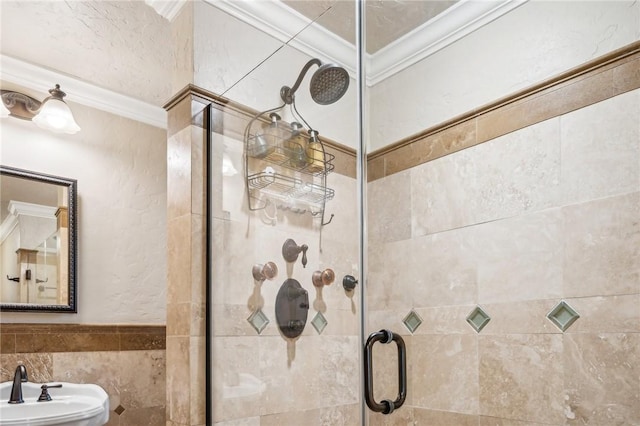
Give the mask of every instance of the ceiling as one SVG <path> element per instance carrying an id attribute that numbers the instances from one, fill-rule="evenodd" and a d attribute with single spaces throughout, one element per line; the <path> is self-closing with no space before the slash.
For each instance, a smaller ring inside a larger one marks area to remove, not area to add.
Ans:
<path id="1" fill-rule="evenodd" d="M 166 127 L 166 114 L 161 106 L 171 95 L 171 63 L 174 59 L 171 49 L 171 22 L 188 0 L 107 1 L 103 0 L 67 1 L 39 1 L 1 0 L 0 4 L 1 76 L 5 90 L 13 84 L 33 91 L 43 96 L 55 81 L 69 94 L 68 100 L 160 127 Z M 527 0 L 441 0 L 368 0 L 366 4 L 367 56 L 367 84 L 374 85 L 434 53 L 518 6 Z M 357 51 L 354 45 L 355 21 L 355 2 L 351 0 L 270 0 L 266 1 L 202 0 L 312 57 L 316 57 L 342 65 L 355 77 Z"/>
<path id="2" fill-rule="evenodd" d="M 456 3 L 456 0 L 426 0 L 422 1 L 410 0 L 378 0 L 365 2 L 365 24 L 366 53 L 373 54 L 398 39 L 425 23 L 429 21 Z M 299 0 L 282 0 L 283 3 L 311 20 L 315 20 L 329 31 L 337 35 L 351 44 L 355 44 L 355 5 L 354 1 L 336 0 L 304 1 Z"/>

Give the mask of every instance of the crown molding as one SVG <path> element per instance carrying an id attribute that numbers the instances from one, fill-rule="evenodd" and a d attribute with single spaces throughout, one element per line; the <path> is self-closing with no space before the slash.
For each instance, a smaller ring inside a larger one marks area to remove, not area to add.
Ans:
<path id="1" fill-rule="evenodd" d="M 366 54 L 367 86 L 374 85 L 431 55 L 523 4 L 529 0 L 492 0 L 488 1 L 468 0 L 459 0 L 455 5 L 374 54 Z M 356 78 L 356 47 L 279 1 L 221 0 L 205 0 L 205 1 L 256 28 L 310 56 L 341 65 L 347 70 L 352 78 Z"/>
<path id="2" fill-rule="evenodd" d="M 166 111 L 162 108 L 131 97 L 114 92 L 67 75 L 4 55 L 0 53 L 0 78 L 4 81 L 15 84 L 42 93 L 47 93 L 57 82 L 67 94 L 70 102 L 77 103 L 148 124 L 157 127 L 167 129 Z"/>
<path id="3" fill-rule="evenodd" d="M 43 205 L 23 202 L 12 200 L 9 203 L 8 208 L 9 212 L 16 217 L 20 215 L 28 216 L 45 218 L 50 219 L 55 219 L 58 207 L 47 206 Z"/>
<path id="4" fill-rule="evenodd" d="M 370 56 L 368 66 L 368 85 L 374 85 L 433 54 L 486 25 L 505 14 L 527 2 L 528 0 L 479 1 L 475 0 L 460 0 L 454 5 L 432 19 Z"/>
<path id="5" fill-rule="evenodd" d="M 166 19 L 170 22 L 176 17 L 182 8 L 187 2 L 187 0 L 145 0 L 145 3 L 150 6 L 160 15 Z"/>
<path id="6" fill-rule="evenodd" d="M 325 63 L 329 62 L 341 65 L 347 70 L 352 78 L 356 77 L 355 49 L 353 45 L 296 11 L 288 7 L 280 1 L 223 0 L 204 0 L 208 3 L 288 45 L 312 57 L 316 57 Z"/>

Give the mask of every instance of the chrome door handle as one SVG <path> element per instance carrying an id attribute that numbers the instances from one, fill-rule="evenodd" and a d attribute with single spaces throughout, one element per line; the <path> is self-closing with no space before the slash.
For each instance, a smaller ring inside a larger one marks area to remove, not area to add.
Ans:
<path id="1" fill-rule="evenodd" d="M 364 374 L 365 400 L 368 406 L 372 411 L 387 414 L 391 414 L 396 409 L 401 407 L 405 402 L 407 391 L 406 362 L 406 347 L 404 341 L 401 336 L 388 330 L 382 330 L 372 333 L 368 338 L 364 350 Z M 374 401 L 373 382 L 372 347 L 377 342 L 382 342 L 384 345 L 392 342 L 396 342 L 398 355 L 398 394 L 395 400 L 385 399 L 379 402 Z"/>

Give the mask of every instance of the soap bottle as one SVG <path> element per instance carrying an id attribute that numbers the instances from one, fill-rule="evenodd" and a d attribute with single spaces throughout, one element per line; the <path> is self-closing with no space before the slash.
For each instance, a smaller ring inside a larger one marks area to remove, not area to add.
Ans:
<path id="1" fill-rule="evenodd" d="M 320 172 L 325 170 L 324 153 L 323 147 L 318 137 L 318 131 L 310 129 L 308 134 L 310 135 L 309 140 L 306 151 L 307 151 L 307 163 L 308 165 L 307 170 L 312 173 Z"/>
<path id="2" fill-rule="evenodd" d="M 291 122 L 292 136 L 284 142 L 284 146 L 289 157 L 289 164 L 293 167 L 299 169 L 305 167 L 307 163 L 307 159 L 306 152 L 307 142 L 303 134 L 301 133 L 302 129 L 302 125 L 297 122 Z"/>
<path id="3" fill-rule="evenodd" d="M 276 113 L 272 113 L 269 115 L 271 122 L 263 127 L 261 132 L 256 137 L 256 144 L 261 136 L 266 142 L 266 149 L 264 149 L 265 154 L 260 159 L 268 156 L 270 161 L 281 163 L 287 160 L 287 157 L 283 148 L 283 141 L 289 137 L 290 132 L 286 129 L 286 125 L 281 122 L 281 117 Z"/>

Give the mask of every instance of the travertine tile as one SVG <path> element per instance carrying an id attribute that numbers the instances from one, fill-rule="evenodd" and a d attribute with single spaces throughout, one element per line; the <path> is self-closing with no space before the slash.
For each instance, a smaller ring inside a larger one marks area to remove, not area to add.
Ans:
<path id="1" fill-rule="evenodd" d="M 481 334 L 478 338 L 480 393 L 480 414 L 490 416 L 523 421 L 536 421 L 551 424 L 559 424 L 564 421 L 563 404 L 563 352 L 561 335 L 537 335 L 533 334 L 493 336 Z"/>
<path id="2" fill-rule="evenodd" d="M 336 149 L 329 144 L 325 144 L 326 152 L 335 156 L 333 162 L 334 168 L 333 173 L 339 174 L 350 178 L 355 179 L 357 172 L 357 163 L 355 151 L 346 152 L 343 150 Z"/>
<path id="3" fill-rule="evenodd" d="M 171 137 L 180 131 L 190 126 L 191 124 L 191 96 L 187 96 L 170 109 L 167 113 L 167 137 Z M 184 86 L 175 89 L 180 91 Z"/>
<path id="4" fill-rule="evenodd" d="M 166 337 L 165 333 L 160 334 L 156 333 L 124 333 L 120 335 L 120 350 L 123 351 L 156 350 L 164 350 L 166 346 Z"/>
<path id="5" fill-rule="evenodd" d="M 413 150 L 413 144 L 408 144 L 395 149 L 385 155 L 385 176 L 388 177 L 396 173 L 406 170 L 419 164 L 418 159 Z"/>
<path id="6" fill-rule="evenodd" d="M 559 172 L 560 162 L 558 120 L 554 119 L 518 131 L 491 141 L 416 167 L 411 170 L 412 184 L 412 228 L 413 236 L 423 235 L 512 216 L 551 207 L 557 204 L 559 197 Z"/>
<path id="7" fill-rule="evenodd" d="M 193 214 L 191 217 L 191 233 L 190 266 L 191 276 L 190 301 L 194 304 L 200 304 L 205 303 L 206 284 L 205 270 L 207 259 L 205 259 L 206 245 L 206 237 L 205 220 L 203 216 Z"/>
<path id="8" fill-rule="evenodd" d="M 29 381 L 34 382 L 48 382 L 53 380 L 53 357 L 51 353 L 21 353 L 17 354 L 4 354 L 0 355 L 0 382 L 12 381 L 14 377 L 15 371 L 18 365 L 22 364 L 26 367 Z"/>
<path id="9" fill-rule="evenodd" d="M 326 221 L 331 213 L 334 217 L 329 225 L 324 226 L 321 230 L 323 254 L 331 256 L 334 254 L 326 247 L 326 243 L 330 241 L 334 241 L 334 247 L 338 243 L 351 247 L 355 247 L 355 255 L 357 258 L 358 230 L 359 222 L 357 196 L 357 183 L 355 179 L 335 174 L 332 174 L 327 177 L 327 185 L 335 190 L 335 197 L 326 204 Z"/>
<path id="10" fill-rule="evenodd" d="M 461 150 L 472 146 L 476 144 L 476 119 L 461 122 L 423 139 L 417 141 L 412 144 L 412 154 L 417 160 L 417 165 Z"/>
<path id="11" fill-rule="evenodd" d="M 635 191 L 640 187 L 640 169 L 638 165 L 640 158 L 640 128 L 636 125 L 640 112 L 640 90 L 635 90 L 560 117 L 562 156 L 561 181 L 564 204 L 580 202 Z"/>
<path id="12" fill-rule="evenodd" d="M 167 304 L 167 336 L 186 336 L 190 335 L 190 318 L 191 302 L 171 303 L 170 300 Z"/>
<path id="13" fill-rule="evenodd" d="M 356 405 L 343 405 L 339 406 L 332 406 L 315 409 L 306 410 L 304 406 L 300 406 L 298 410 L 261 416 L 259 426 L 297 426 L 303 424 L 306 426 L 348 426 L 360 424 L 359 415 L 359 411 Z M 244 423 L 239 424 L 244 425 Z"/>
<path id="14" fill-rule="evenodd" d="M 120 335 L 113 333 L 100 334 L 96 333 L 47 333 L 45 334 L 26 334 L 21 336 L 16 342 L 16 352 L 76 352 L 91 351 L 117 351 L 120 347 Z"/>
<path id="15" fill-rule="evenodd" d="M 448 306 L 474 303 L 477 299 L 478 293 L 478 274 L 477 255 L 470 245 L 473 236 L 471 228 L 463 228 L 412 239 L 404 243 L 404 248 L 401 259 L 405 266 L 404 270 L 399 272 L 392 268 L 388 268 L 398 274 L 398 279 L 407 284 L 404 289 L 409 295 L 411 306 L 418 308 L 434 306 Z"/>
<path id="16" fill-rule="evenodd" d="M 413 404 L 417 407 L 471 414 L 477 414 L 479 409 L 478 355 L 478 346 L 477 335 L 425 335 L 413 336 L 412 358 Z"/>
<path id="17" fill-rule="evenodd" d="M 613 70 L 613 85 L 615 94 L 619 94 L 628 91 L 640 88 L 640 57 L 620 65 Z"/>
<path id="18" fill-rule="evenodd" d="M 472 227 L 472 257 L 477 263 L 478 300 L 480 304 L 560 297 L 562 293 L 562 279 L 563 275 L 562 262 L 563 243 L 562 238 L 562 217 L 559 208 L 514 218 L 487 223 Z"/>
<path id="19" fill-rule="evenodd" d="M 510 419 L 492 417 L 484 416 L 479 416 L 479 426 L 538 426 L 547 425 L 547 423 L 541 423 L 529 421 L 521 421 Z"/>
<path id="20" fill-rule="evenodd" d="M 564 411 L 569 424 L 591 425 L 636 424 L 640 423 L 640 406 L 638 402 L 638 390 L 640 386 L 640 374 L 636 360 L 640 358 L 640 334 L 634 333 L 588 334 L 587 333 L 565 335 L 564 343 L 565 395 Z"/>
<path id="21" fill-rule="evenodd" d="M 565 241 L 564 258 L 564 295 L 570 297 L 593 296 L 636 293 L 640 292 L 640 221 L 640 192 L 617 196 L 580 204 L 563 207 Z M 640 172 L 639 162 L 635 168 Z"/>
<path id="22" fill-rule="evenodd" d="M 78 383 L 91 383 L 99 385 L 106 391 L 109 396 L 109 400 L 110 408 L 116 408 L 120 403 L 120 394 L 121 376 L 120 371 L 121 367 L 119 363 L 120 356 L 120 352 L 94 352 L 72 353 L 53 353 L 53 373 L 51 379 L 53 381 L 58 381 Z"/>
<path id="23" fill-rule="evenodd" d="M 205 359 L 206 345 L 206 339 L 203 335 L 202 337 L 191 337 L 190 342 L 190 352 L 189 359 L 191 372 L 190 393 L 190 424 L 204 424 L 206 416 L 206 401 L 207 397 L 206 390 L 206 363 Z"/>
<path id="24" fill-rule="evenodd" d="M 167 244 L 168 249 L 167 264 L 168 283 L 167 294 L 167 303 L 182 303 L 191 302 L 191 249 L 192 245 L 191 240 L 191 214 L 187 214 L 180 217 L 168 221 Z"/>
<path id="25" fill-rule="evenodd" d="M 175 218 L 188 214 L 191 210 L 191 135 L 192 131 L 191 126 L 178 131 L 175 135 L 168 138 L 167 143 L 167 220 L 170 221 Z"/>
<path id="26" fill-rule="evenodd" d="M 206 211 L 205 201 L 206 193 L 205 171 L 206 167 L 205 144 L 206 130 L 197 126 L 191 126 L 191 147 L 190 152 L 191 156 L 190 161 L 191 166 L 190 169 L 191 173 L 190 178 L 191 211 L 193 214 L 203 216 Z M 215 172 L 222 169 L 220 164 L 219 168 L 214 169 Z M 215 150 L 219 147 L 214 144 L 213 150 Z"/>
<path id="27" fill-rule="evenodd" d="M 388 329 L 403 336 L 409 336 L 410 333 L 403 324 L 402 320 L 408 313 L 410 308 L 405 306 L 397 309 L 376 309 L 368 308 L 366 315 L 366 322 L 364 325 L 365 332 L 368 334 L 384 329 Z"/>
<path id="28" fill-rule="evenodd" d="M 373 159 L 369 160 L 367 163 L 367 179 L 369 183 L 373 181 L 385 177 L 385 160 L 383 156 Z"/>
<path id="29" fill-rule="evenodd" d="M 119 353 L 118 364 L 120 379 L 119 387 L 120 403 L 127 410 L 164 406 L 166 399 L 165 351 L 126 351 Z"/>
<path id="30" fill-rule="evenodd" d="M 497 335 L 512 334 L 562 333 L 561 331 L 545 317 L 560 300 L 534 300 L 518 301 L 502 303 L 490 303 L 482 304 L 482 309 L 490 316 L 491 320 L 482 330 L 483 335 L 493 334 Z"/>
<path id="31" fill-rule="evenodd" d="M 577 311 L 580 317 L 567 331 L 569 333 L 592 333 L 621 332 L 640 333 L 640 294 L 632 294 L 628 295 L 610 296 L 599 297 L 571 298 L 565 300 L 573 309 Z"/>
<path id="32" fill-rule="evenodd" d="M 414 424 L 418 425 L 441 426 L 478 426 L 478 416 L 474 415 L 445 411 L 440 411 L 413 407 Z"/>
<path id="33" fill-rule="evenodd" d="M 240 419 L 217 422 L 213 424 L 216 426 L 262 426 L 260 417 L 256 416 L 257 417 L 248 417 Z"/>
<path id="34" fill-rule="evenodd" d="M 393 310 L 406 309 L 412 306 L 411 286 L 414 284 L 407 279 L 415 262 L 421 260 L 411 255 L 410 247 L 406 240 L 393 242 L 369 244 L 368 251 L 368 266 L 369 270 L 367 282 L 359 285 L 365 285 L 368 308 L 374 310 Z"/>
<path id="35" fill-rule="evenodd" d="M 467 323 L 466 318 L 476 305 L 461 305 L 457 306 L 444 306 L 415 309 L 416 313 L 422 318 L 423 322 L 414 333 L 415 335 L 430 334 L 475 334 L 473 328 Z M 485 310 L 490 311 L 490 308 Z"/>
<path id="36" fill-rule="evenodd" d="M 370 426 L 404 426 L 414 424 L 414 408 L 406 405 L 400 408 L 389 415 L 385 415 L 380 413 L 368 412 Z"/>
<path id="37" fill-rule="evenodd" d="M 166 426 L 165 411 L 165 406 L 159 406 L 157 407 L 151 407 L 127 409 L 119 416 L 119 426 L 139 426 L 143 425 L 148 426 Z"/>
<path id="38" fill-rule="evenodd" d="M 259 415 L 261 398 L 265 397 L 268 388 L 260 370 L 260 349 L 261 339 L 257 337 L 217 337 L 214 342 L 213 349 L 213 391 L 216 396 L 212 403 L 214 422 L 219 422 Z"/>
<path id="39" fill-rule="evenodd" d="M 178 424 L 189 424 L 190 418 L 190 372 L 189 337 L 181 337 L 167 336 L 166 359 L 166 366 L 167 412 L 167 420 L 172 421 Z"/>
<path id="40" fill-rule="evenodd" d="M 4 354 L 15 353 L 16 349 L 16 335 L 13 333 L 0 333 L 0 354 Z"/>
<path id="41" fill-rule="evenodd" d="M 367 227 L 370 241 L 392 241 L 405 240 L 411 237 L 411 208 L 412 204 L 411 183 L 411 174 L 407 171 L 372 182 L 368 186 L 367 202 L 368 216 L 368 222 Z"/>

